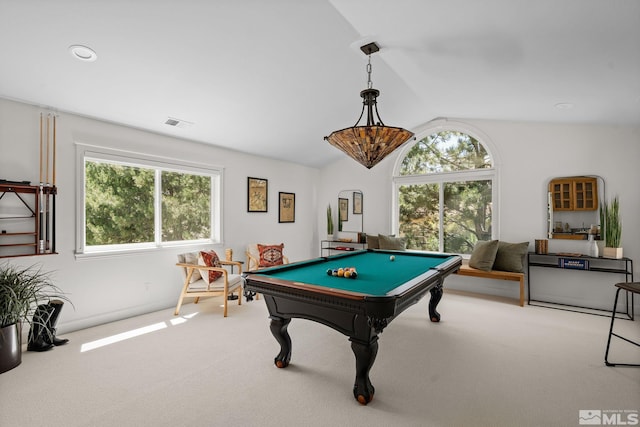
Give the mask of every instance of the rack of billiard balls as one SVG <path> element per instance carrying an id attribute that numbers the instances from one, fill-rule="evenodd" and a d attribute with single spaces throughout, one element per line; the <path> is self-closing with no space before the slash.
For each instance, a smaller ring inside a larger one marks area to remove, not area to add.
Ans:
<path id="1" fill-rule="evenodd" d="M 337 277 L 341 277 L 355 279 L 357 278 L 358 274 L 355 268 L 356 267 L 343 267 L 345 268 L 329 269 L 327 271 L 327 275 Z"/>

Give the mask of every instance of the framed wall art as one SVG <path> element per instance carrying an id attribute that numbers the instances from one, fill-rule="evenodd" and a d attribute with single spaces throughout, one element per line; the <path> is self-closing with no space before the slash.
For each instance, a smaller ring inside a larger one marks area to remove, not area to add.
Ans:
<path id="1" fill-rule="evenodd" d="M 349 199 L 347 198 L 339 198 L 339 220 L 342 221 L 348 221 L 348 215 L 349 209 L 348 207 L 349 203 Z"/>
<path id="2" fill-rule="evenodd" d="M 291 223 L 295 222 L 295 193 L 279 192 L 279 223 Z"/>
<path id="3" fill-rule="evenodd" d="M 363 196 L 362 192 L 357 191 L 353 191 L 353 214 L 362 214 L 362 210 Z"/>
<path id="4" fill-rule="evenodd" d="M 248 177 L 248 188 L 247 192 L 248 202 L 248 212 L 267 212 L 268 208 L 268 180 L 266 179 L 252 177 Z"/>

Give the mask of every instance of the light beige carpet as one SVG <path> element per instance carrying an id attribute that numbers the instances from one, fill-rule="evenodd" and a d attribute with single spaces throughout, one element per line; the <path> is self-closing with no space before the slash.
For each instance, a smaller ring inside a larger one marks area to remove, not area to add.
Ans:
<path id="1" fill-rule="evenodd" d="M 377 393 L 369 406 L 360 406 L 351 395 L 356 363 L 347 338 L 325 326 L 294 318 L 289 328 L 294 350 L 290 367 L 278 370 L 272 363 L 279 347 L 269 330 L 268 314 L 263 299 L 229 307 L 229 317 L 223 319 L 219 297 L 185 305 L 179 317 L 172 316 L 173 308 L 64 335 L 71 343 L 44 353 L 24 352 L 22 365 L 0 376 L 0 426 L 494 426 L 578 426 L 580 410 L 640 410 L 640 368 L 610 368 L 603 361 L 609 318 L 528 306 L 520 307 L 509 301 L 447 291 L 439 307 L 443 322 L 434 325 L 427 318 L 427 297 L 394 320 L 381 335 L 378 356 L 370 374 Z M 612 350 L 612 359 L 640 363 L 640 349 L 617 341 Z M 621 333 L 640 339 L 640 320 L 617 322 Z"/>

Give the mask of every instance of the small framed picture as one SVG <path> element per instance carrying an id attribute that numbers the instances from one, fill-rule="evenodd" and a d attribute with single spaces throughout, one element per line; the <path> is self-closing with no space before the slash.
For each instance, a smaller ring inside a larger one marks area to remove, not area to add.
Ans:
<path id="1" fill-rule="evenodd" d="M 295 193 L 279 192 L 279 223 L 291 223 L 295 222 Z"/>
<path id="2" fill-rule="evenodd" d="M 268 197 L 268 180 L 260 178 L 248 177 L 248 187 L 247 194 L 248 212 L 267 212 L 268 204 L 267 205 Z"/>
<path id="3" fill-rule="evenodd" d="M 349 199 L 347 198 L 339 198 L 339 220 L 344 221 L 348 221 L 348 211 Z"/>
<path id="4" fill-rule="evenodd" d="M 354 192 L 353 193 L 353 214 L 362 214 L 363 193 L 356 191 Z"/>

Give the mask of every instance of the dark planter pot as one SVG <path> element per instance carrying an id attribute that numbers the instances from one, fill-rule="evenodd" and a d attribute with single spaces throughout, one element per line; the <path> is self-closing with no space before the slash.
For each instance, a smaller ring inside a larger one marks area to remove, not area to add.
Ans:
<path id="1" fill-rule="evenodd" d="M 10 370 L 20 365 L 22 353 L 21 342 L 21 325 L 18 323 L 0 328 L 0 374 Z"/>

